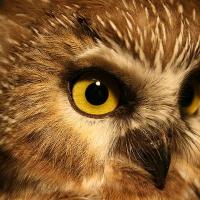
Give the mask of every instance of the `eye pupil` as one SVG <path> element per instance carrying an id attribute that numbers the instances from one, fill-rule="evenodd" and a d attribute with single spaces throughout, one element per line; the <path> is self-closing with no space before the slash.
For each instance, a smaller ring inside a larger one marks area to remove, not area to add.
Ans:
<path id="1" fill-rule="evenodd" d="M 107 98 L 108 100 L 109 93 L 107 88 L 104 84 L 99 81 L 97 81 L 93 83 L 88 86 L 85 93 L 86 98 L 89 103 L 93 105 L 101 105 L 106 102 Z"/>

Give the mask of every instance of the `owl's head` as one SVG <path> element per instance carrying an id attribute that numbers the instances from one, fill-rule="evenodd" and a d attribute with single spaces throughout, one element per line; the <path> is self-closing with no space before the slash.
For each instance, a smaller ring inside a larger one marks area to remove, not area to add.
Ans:
<path id="1" fill-rule="evenodd" d="M 8 150 L 19 165 L 24 176 L 44 180 L 54 183 L 63 185 L 67 182 L 73 184 L 78 182 L 84 187 L 111 181 L 117 182 L 120 176 L 124 180 L 133 178 L 131 184 L 138 182 L 145 184 L 149 181 L 157 187 L 162 188 L 168 173 L 173 175 L 173 171 L 178 168 L 183 171 L 176 161 L 186 161 L 190 164 L 200 164 L 195 162 L 195 158 L 200 155 L 199 149 L 200 145 L 200 49 L 200 5 L 198 0 L 185 1 L 181 0 L 163 1 L 150 0 L 92 1 L 86 0 L 74 1 L 39 1 L 35 4 L 31 1 L 20 2 L 16 0 L 3 3 L 0 12 L 1 31 L 0 62 L 2 99 L 1 130 L 4 140 L 2 147 Z"/>

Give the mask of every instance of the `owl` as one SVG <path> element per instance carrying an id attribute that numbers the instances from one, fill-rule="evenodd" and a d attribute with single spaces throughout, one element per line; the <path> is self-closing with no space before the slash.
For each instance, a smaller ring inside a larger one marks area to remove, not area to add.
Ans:
<path id="1" fill-rule="evenodd" d="M 72 0 L 0 0 L 0 200 L 167 200 L 200 200 L 200 0 L 194 0 Z"/>

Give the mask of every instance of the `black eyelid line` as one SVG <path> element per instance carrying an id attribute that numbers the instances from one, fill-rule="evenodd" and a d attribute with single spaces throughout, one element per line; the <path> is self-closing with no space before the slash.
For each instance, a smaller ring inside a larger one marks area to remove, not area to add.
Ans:
<path id="1" fill-rule="evenodd" d="M 96 66 L 89 66 L 82 68 L 83 67 L 78 67 L 68 68 L 70 69 L 66 72 L 69 73 L 70 73 L 70 75 L 69 79 L 75 79 L 79 78 L 82 74 L 87 73 L 103 73 L 101 74 L 105 73 L 105 75 L 109 75 L 112 76 L 112 77 L 120 82 L 121 82 L 123 81 L 119 78 L 121 77 L 116 76 L 112 71 L 103 69 L 102 67 Z"/>
<path id="2" fill-rule="evenodd" d="M 103 76 L 105 73 L 105 76 L 109 76 L 117 82 L 119 87 L 120 87 L 120 90 L 124 90 L 124 88 L 129 89 L 129 86 L 118 76 L 111 71 L 110 70 L 106 70 L 98 66 L 88 66 L 83 68 L 78 66 L 78 67 L 69 68 L 67 72 L 66 73 L 71 75 L 65 76 L 64 77 L 65 82 L 70 82 L 72 83 L 76 81 L 79 77 L 85 73 L 98 74 Z"/>

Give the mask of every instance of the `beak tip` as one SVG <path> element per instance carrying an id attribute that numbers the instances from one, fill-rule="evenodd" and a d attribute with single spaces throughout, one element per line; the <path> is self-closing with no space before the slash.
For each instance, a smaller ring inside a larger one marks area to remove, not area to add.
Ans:
<path id="1" fill-rule="evenodd" d="M 154 168 L 157 168 L 156 172 L 152 174 L 154 178 L 155 186 L 159 189 L 163 189 L 165 186 L 166 179 L 169 169 L 171 159 L 170 154 L 169 152 L 165 152 L 163 156 L 157 164 L 157 167 Z"/>
<path id="2" fill-rule="evenodd" d="M 160 189 L 160 190 L 164 189 L 165 185 L 165 181 L 166 177 L 155 177 L 154 180 L 156 188 Z"/>

